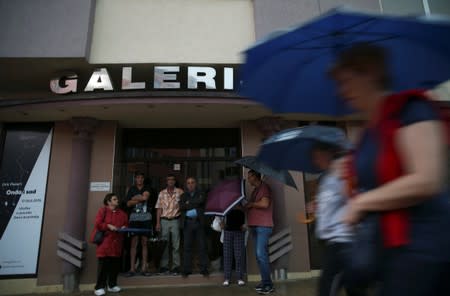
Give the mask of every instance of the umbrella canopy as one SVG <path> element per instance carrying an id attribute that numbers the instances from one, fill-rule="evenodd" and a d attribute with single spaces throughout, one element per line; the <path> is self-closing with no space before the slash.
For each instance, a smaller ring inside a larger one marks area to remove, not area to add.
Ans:
<path id="1" fill-rule="evenodd" d="M 392 90 L 397 91 L 414 88 L 428 88 L 450 79 L 450 20 L 431 18 L 396 17 L 381 15 L 373 15 L 340 9 L 327 14 L 299 27 L 295 28 L 259 43 L 245 52 L 246 60 L 240 71 L 240 78 L 243 82 L 240 91 L 241 95 L 246 96 L 267 106 L 277 113 L 295 112 L 339 116 L 353 112 L 337 94 L 334 82 L 328 77 L 327 72 L 335 60 L 339 52 L 357 43 L 365 42 L 382 46 L 387 50 L 388 56 L 389 73 L 392 80 Z"/>
<path id="2" fill-rule="evenodd" d="M 312 150 L 316 142 L 319 142 L 335 146 L 345 151 L 350 150 L 352 146 L 341 129 L 334 127 L 315 125 L 284 130 L 270 137 L 263 143 L 257 156 L 260 160 L 277 169 L 284 169 L 308 172 L 309 173 L 318 173 L 321 171 L 312 163 Z"/>
<path id="3" fill-rule="evenodd" d="M 205 215 L 216 215 L 223 216 L 243 199 L 245 199 L 244 180 L 238 179 L 233 179 L 231 180 L 226 180 L 221 182 L 212 189 L 208 194 L 205 210 Z"/>
<path id="4" fill-rule="evenodd" d="M 291 174 L 285 169 L 275 169 L 267 164 L 263 161 L 254 156 L 247 156 L 234 162 L 235 163 L 254 170 L 266 176 L 271 177 L 287 185 L 297 189 L 295 182 Z"/>

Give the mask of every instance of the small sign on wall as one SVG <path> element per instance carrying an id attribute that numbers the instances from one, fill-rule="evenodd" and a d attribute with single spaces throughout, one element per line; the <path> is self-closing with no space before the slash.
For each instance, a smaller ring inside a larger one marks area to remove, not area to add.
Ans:
<path id="1" fill-rule="evenodd" d="M 175 163 L 173 167 L 173 170 L 176 171 L 180 171 L 181 169 L 181 165 L 179 163 Z"/>
<path id="2" fill-rule="evenodd" d="M 91 182 L 90 185 L 90 191 L 93 192 L 109 192 L 111 187 L 111 186 L 110 182 Z"/>

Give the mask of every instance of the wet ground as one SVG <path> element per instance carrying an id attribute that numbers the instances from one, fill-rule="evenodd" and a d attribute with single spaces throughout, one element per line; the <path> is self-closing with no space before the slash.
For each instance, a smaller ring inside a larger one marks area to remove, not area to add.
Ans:
<path id="1" fill-rule="evenodd" d="M 241 287 L 234 283 L 228 287 L 223 287 L 217 284 L 204 286 L 166 287 L 130 288 L 125 288 L 121 293 L 107 293 L 107 295 L 128 296 L 204 296 L 234 296 L 259 295 L 253 289 L 256 283 L 250 283 L 245 286 Z M 311 296 L 315 295 L 315 291 L 316 279 L 308 279 L 306 280 L 294 280 L 275 283 L 275 292 L 269 295 L 284 295 L 307 296 Z M 63 294 L 66 295 L 94 295 L 92 290 L 73 294 Z M 40 296 L 48 296 L 61 295 L 61 293 L 41 293 Z"/>

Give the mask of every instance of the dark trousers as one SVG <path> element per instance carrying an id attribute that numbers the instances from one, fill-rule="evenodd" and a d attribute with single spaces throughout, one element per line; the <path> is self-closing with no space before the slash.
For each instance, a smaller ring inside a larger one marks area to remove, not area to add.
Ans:
<path id="1" fill-rule="evenodd" d="M 119 272 L 120 266 L 120 257 L 99 257 L 98 260 L 98 265 L 97 280 L 95 290 L 105 288 L 108 286 L 112 288 L 117 285 L 117 277 Z"/>
<path id="2" fill-rule="evenodd" d="M 232 271 L 233 255 L 234 255 L 236 271 L 238 278 L 244 280 L 244 272 L 245 264 L 244 266 L 245 255 L 245 231 L 224 231 L 223 255 L 224 257 L 224 278 L 230 281 Z"/>
<path id="3" fill-rule="evenodd" d="M 183 273 L 192 273 L 192 260 L 193 246 L 194 240 L 197 244 L 198 254 L 199 255 L 201 271 L 207 271 L 209 263 L 206 245 L 206 241 L 205 234 L 203 227 L 200 222 L 196 219 L 190 219 L 186 218 L 184 224 L 184 229 L 183 233 L 184 237 L 183 254 Z"/>
<path id="4" fill-rule="evenodd" d="M 348 244 L 344 243 L 334 243 L 328 242 L 325 248 L 323 265 L 322 266 L 322 270 L 319 281 L 318 296 L 333 296 L 338 295 L 339 290 L 344 286 L 348 296 L 355 296 L 366 295 L 365 289 L 358 289 L 349 287 L 344 281 L 344 276 L 343 272 L 346 258 L 345 254 Z"/>
<path id="5" fill-rule="evenodd" d="M 381 283 L 377 295 L 382 296 L 407 296 L 450 295 L 450 263 L 439 261 L 424 257 L 406 250 L 402 248 L 387 251 L 383 260 L 383 269 L 381 275 Z"/>

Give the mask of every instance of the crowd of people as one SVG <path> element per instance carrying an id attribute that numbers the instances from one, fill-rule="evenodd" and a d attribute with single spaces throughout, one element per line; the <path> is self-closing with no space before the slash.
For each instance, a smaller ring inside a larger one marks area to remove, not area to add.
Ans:
<path id="1" fill-rule="evenodd" d="M 450 207 L 447 184 L 447 137 L 439 112 L 427 98 L 426 92 L 414 91 L 390 93 L 387 58 L 382 47 L 361 43 L 341 52 L 329 75 L 336 81 L 339 92 L 352 108 L 366 114 L 368 120 L 353 151 L 343 151 L 340 147 L 318 142 L 312 149 L 311 159 L 322 172 L 316 203 L 309 206 L 317 215 L 316 235 L 327 245 L 317 292 L 318 296 L 335 295 L 342 286 L 349 295 L 366 295 L 372 285 L 382 296 L 399 295 L 417 296 L 449 294 L 450 258 L 450 239 L 447 232 L 450 227 Z M 172 236 L 172 265 L 169 270 L 169 247 L 165 249 L 161 262 L 160 273 L 181 274 L 186 277 L 191 274 L 192 244 L 196 240 L 200 254 L 200 270 L 203 275 L 208 276 L 208 265 L 203 228 L 205 195 L 197 190 L 195 178 L 188 178 L 186 191 L 176 188 L 174 175 L 167 176 L 167 188 L 160 192 L 156 205 L 156 229 L 166 241 Z M 273 204 L 269 187 L 262 181 L 260 173 L 250 170 L 247 179 L 254 189 L 248 201 L 229 212 L 221 225 L 224 230 L 224 286 L 230 285 L 233 257 L 239 285 L 245 285 L 245 240 L 244 231 L 249 231 L 254 242 L 256 259 L 262 280 L 255 288 L 260 294 L 268 294 L 274 291 L 270 270 L 268 242 L 273 226 L 272 212 Z M 148 201 L 150 192 L 143 186 L 141 175 L 136 175 L 135 186 L 129 191 L 127 206 L 132 210 L 129 219 L 117 206 L 117 196 L 110 194 L 105 197 L 105 207 L 98 211 L 95 227 L 107 233 L 103 242 L 97 249 L 99 260 L 99 273 L 95 295 L 103 295 L 105 286 L 109 291 L 117 292 L 117 257 L 121 254 L 123 235 L 118 230 L 129 225 L 137 229 L 149 229 Z M 139 230 L 132 239 L 132 249 L 140 241 L 144 247 L 148 237 Z M 180 227 L 184 235 L 184 263 L 180 270 Z M 359 227 L 371 217 L 376 217 L 374 227 Z M 359 236 L 358 230 L 363 228 L 371 237 L 366 241 Z M 132 266 L 129 274 L 134 274 L 135 251 L 130 253 Z M 146 260 L 145 247 L 141 257 Z M 360 253 L 366 251 L 365 256 L 359 257 Z M 377 234 L 367 231 L 376 229 Z"/>
<path id="2" fill-rule="evenodd" d="M 170 173 L 166 178 L 166 188 L 161 191 L 156 199 L 152 197 L 152 189 L 144 185 L 144 175 L 138 171 L 134 177 L 134 185 L 129 188 L 124 209 L 119 208 L 119 199 L 115 193 L 105 195 L 104 206 L 100 208 L 96 216 L 94 230 L 104 231 L 104 240 L 97 245 L 98 273 L 94 294 L 99 296 L 109 292 L 121 292 L 117 282 L 126 234 L 130 235 L 130 269 L 124 275 L 130 277 L 138 274 L 136 266 L 139 257 L 140 275 L 152 275 L 149 268 L 148 243 L 155 234 L 160 241 L 165 241 L 157 275 L 180 275 L 186 278 L 194 272 L 192 267 L 194 243 L 197 247 L 200 274 L 209 277 L 209 264 L 205 228 L 208 220 L 204 213 L 206 195 L 198 187 L 195 177 L 188 177 L 185 181 L 185 190 L 176 187 L 176 177 Z M 224 234 L 223 249 L 224 288 L 231 284 L 233 265 L 236 272 L 236 283 L 240 286 L 246 285 L 246 270 L 245 234 L 249 230 L 255 242 L 255 253 L 262 280 L 254 289 L 260 294 L 268 294 L 273 292 L 268 252 L 268 242 L 273 226 L 271 193 L 268 185 L 263 182 L 259 173 L 252 170 L 248 172 L 248 182 L 255 188 L 245 203 L 239 203 L 222 218 L 220 227 Z M 183 241 L 183 263 L 180 257 L 180 241 Z"/>

